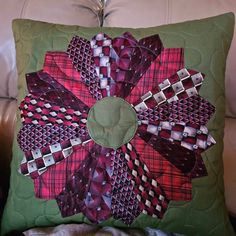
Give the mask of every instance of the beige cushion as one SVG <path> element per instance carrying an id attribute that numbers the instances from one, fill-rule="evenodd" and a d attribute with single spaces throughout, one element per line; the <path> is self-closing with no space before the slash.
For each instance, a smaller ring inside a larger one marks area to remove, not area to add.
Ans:
<path id="1" fill-rule="evenodd" d="M 98 0 L 91 1 L 83 0 L 36 0 L 8 0 L 1 4 L 0 13 L 0 27 L 1 31 L 0 36 L 0 69 L 1 73 L 0 92 L 0 97 L 17 97 L 17 80 L 16 73 L 15 52 L 11 27 L 11 21 L 15 18 L 27 18 L 63 24 L 73 24 L 87 26 L 99 26 L 99 20 L 96 11 L 99 7 Z"/>
<path id="2" fill-rule="evenodd" d="M 212 16 L 226 12 L 232 11 L 236 13 L 236 1 L 234 0 L 184 0 L 170 0 L 166 1 L 160 0 L 150 0 L 146 1 L 140 0 L 131 1 L 123 0 L 113 0 L 111 1 L 107 1 L 107 5 L 105 8 L 105 16 L 104 26 L 117 27 L 146 27 L 183 21 L 202 18 Z M 235 82 L 236 68 L 235 64 L 236 58 L 236 31 L 228 58 L 226 76 L 227 115 L 236 117 L 236 95 L 236 80 Z"/>

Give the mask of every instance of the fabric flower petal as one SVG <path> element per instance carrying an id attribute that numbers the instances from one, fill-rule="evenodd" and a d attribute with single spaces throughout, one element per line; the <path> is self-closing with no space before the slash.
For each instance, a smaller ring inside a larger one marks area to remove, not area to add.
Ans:
<path id="1" fill-rule="evenodd" d="M 57 124 L 70 125 L 76 126 L 85 127 L 87 116 L 86 110 L 81 112 L 77 110 L 63 106 L 57 105 L 50 101 L 50 102 L 42 98 L 38 98 L 37 96 L 33 96 L 32 94 L 28 94 L 22 101 L 19 107 L 21 114 L 21 119 L 24 124 L 47 125 Z"/>
<path id="2" fill-rule="evenodd" d="M 88 111 L 88 107 L 72 93 L 69 91 L 62 85 L 55 80 L 47 73 L 42 71 L 37 71 L 39 72 L 35 72 L 27 74 L 26 75 L 26 79 L 27 83 L 28 91 L 35 96 L 42 98 L 49 101 L 54 104 L 70 108 L 81 111 Z"/>
<path id="3" fill-rule="evenodd" d="M 68 48 L 67 47 L 67 52 L 72 61 L 72 63 L 74 67 L 77 71 L 81 72 L 81 78 L 84 83 L 88 86 L 89 91 L 91 94 L 94 99 L 99 100 L 103 97 L 102 96 L 99 80 L 97 76 L 94 61 L 91 50 L 90 41 L 81 37 L 77 36 L 74 36 L 70 42 Z"/>
<path id="4" fill-rule="evenodd" d="M 199 95 L 186 98 L 176 101 L 169 103 L 165 103 L 155 107 L 154 108 L 142 109 L 137 113 L 139 120 L 147 120 L 151 122 L 161 121 L 165 120 L 171 122 L 180 122 L 196 124 L 202 125 L 206 125 L 209 120 L 215 111 L 215 107 Z M 149 107 L 152 103 L 144 103 Z"/>
<path id="5" fill-rule="evenodd" d="M 116 92 L 116 88 L 115 87 L 116 83 L 115 82 L 111 76 L 111 65 L 112 61 L 115 61 L 117 56 L 116 55 L 113 48 L 112 47 L 112 39 L 107 35 L 103 33 L 100 33 L 95 36 L 92 39 L 90 43 L 94 61 L 95 62 L 97 75 L 99 77 L 100 85 L 103 97 L 112 96 L 114 96 Z"/>
<path id="6" fill-rule="evenodd" d="M 64 52 L 46 52 L 43 69 L 43 71 L 49 74 L 58 82 L 62 85 L 68 90 L 72 92 L 74 95 L 88 106 L 91 107 L 96 101 L 96 99 L 92 97 L 81 78 L 81 73 L 77 71 L 74 67 L 72 63 L 72 59 L 68 56 L 68 53 Z M 83 93 L 80 92 L 83 91 Z"/>
<path id="7" fill-rule="evenodd" d="M 111 168 L 112 166 L 112 174 L 111 178 L 112 188 L 112 214 L 115 219 L 121 219 L 125 224 L 130 225 L 134 220 L 141 212 L 134 189 L 132 181 L 132 177 L 128 171 L 127 162 L 125 159 L 125 153 L 123 153 L 121 149 L 117 149 L 111 153 L 109 157 L 112 161 Z"/>
<path id="8" fill-rule="evenodd" d="M 56 196 L 62 191 L 65 186 L 67 181 L 69 180 L 76 170 L 78 170 L 81 166 L 82 161 L 84 160 L 88 153 L 88 146 L 92 145 L 91 142 L 86 145 L 86 149 L 83 145 L 78 146 L 77 150 L 73 152 L 70 156 L 62 161 L 56 165 L 53 165 L 49 168 L 48 168 L 46 172 L 39 176 L 35 179 L 33 179 L 34 183 L 34 191 L 37 198 L 46 199 L 55 199 Z"/>
<path id="9" fill-rule="evenodd" d="M 149 108 L 153 108 L 158 105 L 160 105 L 166 102 L 168 103 L 197 95 L 200 88 L 204 79 L 204 75 L 199 72 L 194 71 L 183 68 L 169 78 L 163 81 L 150 91 L 142 95 L 142 97 L 133 104 L 136 111 L 138 111 Z"/>
<path id="10" fill-rule="evenodd" d="M 143 75 L 149 67 L 152 61 L 154 61 L 161 52 L 163 48 L 162 43 L 158 35 L 153 35 L 142 39 L 137 42 L 130 33 L 125 33 L 121 36 L 113 39 L 113 46 L 118 56 L 117 60 L 113 62 L 111 66 L 112 70 L 112 78 L 119 83 L 117 83 L 117 91 L 116 95 L 123 98 L 127 97 Z"/>
<path id="11" fill-rule="evenodd" d="M 132 174 L 133 180 L 135 184 L 135 191 L 137 195 L 137 198 L 139 202 L 139 205 L 142 211 L 142 213 L 157 217 L 162 218 L 167 208 L 169 200 L 167 198 L 163 190 L 157 181 L 153 177 L 148 168 L 145 164 L 141 162 L 138 154 L 133 146 L 129 143 L 122 146 L 122 150 L 125 154 L 125 159 L 127 160 L 127 164 L 131 174 Z"/>
<path id="12" fill-rule="evenodd" d="M 191 177 L 187 174 L 182 173 L 182 171 L 177 168 L 170 162 L 152 147 L 149 145 L 142 139 L 137 135 L 136 135 L 134 139 L 129 142 L 135 147 L 135 148 L 140 157 L 143 164 L 146 164 L 149 170 L 152 174 L 154 179 L 158 182 L 164 191 L 166 195 L 169 200 L 181 201 L 183 200 L 188 201 L 192 199 L 192 188 Z"/>
<path id="13" fill-rule="evenodd" d="M 65 188 L 56 198 L 59 208 L 63 217 L 72 215 L 81 212 L 92 222 L 96 222 L 97 223 L 105 220 L 110 217 L 111 213 L 111 167 L 111 159 L 106 157 L 106 154 L 111 151 L 111 149 L 103 148 L 96 144 L 95 144 L 86 157 L 83 163 L 79 169 L 71 178 L 67 183 Z"/>
<path id="14" fill-rule="evenodd" d="M 78 138 L 87 134 L 87 132 L 86 128 L 84 129 L 78 128 L 80 127 L 61 125 L 45 125 L 45 126 L 30 124 L 24 124 L 20 130 L 17 136 L 17 140 L 21 149 L 25 152 L 32 150 L 41 149 L 49 145 L 52 145 L 56 143 Z"/>
<path id="15" fill-rule="evenodd" d="M 21 162 L 19 172 L 34 179 L 35 178 L 42 174 L 50 167 L 57 164 L 70 156 L 74 150 L 75 152 L 82 143 L 82 142 L 80 138 L 75 138 L 77 139 L 72 139 L 59 143 L 54 143 L 53 145 L 49 145 L 40 149 L 26 151 L 23 159 Z"/>
<path id="16" fill-rule="evenodd" d="M 130 94 L 126 99 L 129 103 L 133 104 L 137 102 L 138 99 L 149 91 L 150 91 L 167 78 L 171 77 L 177 71 L 184 67 L 184 50 L 181 48 L 164 48 L 161 52 L 159 56 L 152 62 L 150 66 L 147 70 L 142 76 L 135 87 L 133 89 Z"/>

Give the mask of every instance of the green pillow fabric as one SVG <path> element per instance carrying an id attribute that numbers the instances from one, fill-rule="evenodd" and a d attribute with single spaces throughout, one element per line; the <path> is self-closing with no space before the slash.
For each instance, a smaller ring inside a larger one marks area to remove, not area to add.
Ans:
<path id="1" fill-rule="evenodd" d="M 205 19 L 142 29 L 112 28 L 88 28 L 77 26 L 68 26 L 21 19 L 14 20 L 13 29 L 16 45 L 17 65 L 19 80 L 18 87 L 19 91 L 18 102 L 22 100 L 27 93 L 25 78 L 26 73 L 37 71 L 42 68 L 46 51 L 66 51 L 67 46 L 73 36 L 78 35 L 89 40 L 99 32 L 103 32 L 112 37 L 117 37 L 128 30 L 137 39 L 158 33 L 165 48 L 184 48 L 185 67 L 199 71 L 205 74 L 205 79 L 199 94 L 215 106 L 216 111 L 207 126 L 211 134 L 216 141 L 215 145 L 202 154 L 203 159 L 208 172 L 208 176 L 193 180 L 193 199 L 188 202 L 179 202 L 171 201 L 162 220 L 142 214 L 136 219 L 130 227 L 140 228 L 149 227 L 157 227 L 165 231 L 181 233 L 187 235 L 198 235 L 211 236 L 234 235 L 233 230 L 228 218 L 224 200 L 223 169 L 222 156 L 225 102 L 224 97 L 224 77 L 226 60 L 233 34 L 234 24 L 234 16 L 231 12 L 223 15 Z M 3 234 L 16 230 L 25 230 L 33 227 L 52 226 L 62 223 L 77 222 L 89 222 L 81 213 L 70 217 L 62 218 L 55 200 L 48 200 L 37 199 L 34 194 L 33 181 L 18 172 L 19 165 L 23 157 L 23 153 L 20 149 L 15 137 L 13 149 L 13 159 L 11 165 L 11 175 L 9 196 L 3 215 L 1 229 Z M 112 218 L 100 224 L 119 227 L 126 227 L 122 222 Z M 17 133 L 21 126 L 20 116 L 18 112 L 17 117 Z"/>

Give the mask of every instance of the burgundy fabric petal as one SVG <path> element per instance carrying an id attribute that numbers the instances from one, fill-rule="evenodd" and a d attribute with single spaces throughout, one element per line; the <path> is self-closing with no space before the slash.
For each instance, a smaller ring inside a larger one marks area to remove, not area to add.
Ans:
<path id="1" fill-rule="evenodd" d="M 121 219 L 125 224 L 130 225 L 133 221 L 141 212 L 137 199 L 136 195 L 134 192 L 134 187 L 132 183 L 132 177 L 128 171 L 127 162 L 124 157 L 126 155 L 120 150 L 122 149 L 118 149 L 112 152 L 111 151 L 111 155 L 112 165 L 111 163 L 112 171 L 111 181 L 112 185 L 112 214 L 115 219 Z"/>
<path id="2" fill-rule="evenodd" d="M 152 174 L 155 179 L 160 185 L 164 191 L 166 195 L 169 200 L 182 201 L 188 201 L 192 199 L 192 188 L 191 177 L 187 174 L 182 173 L 182 171 L 177 168 L 170 162 L 158 152 L 137 135 L 130 142 L 135 148 L 137 152 L 140 156 L 142 163 L 146 164 L 149 170 Z"/>
<path id="3" fill-rule="evenodd" d="M 75 172 L 75 173 L 67 183 L 63 190 L 56 198 L 59 208 L 63 217 L 69 216 L 81 212 L 92 222 L 98 223 L 107 219 L 111 216 L 111 159 L 106 156 L 112 149 L 103 148 L 96 144 L 95 144 L 86 157 L 78 171 Z"/>
<path id="4" fill-rule="evenodd" d="M 140 110 L 149 108 L 153 108 L 158 105 L 160 105 L 166 102 L 168 103 L 197 95 L 198 91 L 201 86 L 204 76 L 202 74 L 192 70 L 188 70 L 184 68 L 180 70 L 169 78 L 158 84 L 156 87 L 144 94 L 133 104 L 136 111 L 140 111 Z"/>
<path id="5" fill-rule="evenodd" d="M 196 124 L 201 125 L 206 125 L 215 111 L 214 106 L 210 104 L 210 103 L 200 96 L 196 95 L 191 97 L 186 98 L 176 101 L 169 103 L 162 104 L 153 108 L 144 109 L 137 112 L 138 118 L 140 120 L 147 120 L 151 122 L 161 121 L 180 122 Z M 151 104 L 146 102 L 148 108 Z"/>
<path id="6" fill-rule="evenodd" d="M 32 150 L 40 149 L 49 145 L 52 145 L 59 142 L 63 142 L 72 139 L 78 138 L 83 135 L 86 131 L 86 129 L 83 129 L 83 130 L 78 127 L 73 126 L 57 125 L 45 125 L 45 126 L 30 124 L 24 124 L 22 128 L 20 130 L 17 136 L 17 140 L 21 149 L 25 152 Z"/>
<path id="7" fill-rule="evenodd" d="M 27 85 L 29 93 L 49 101 L 54 104 L 81 111 L 88 111 L 88 107 L 72 93 L 68 90 L 62 85 L 60 84 L 48 74 L 47 73 L 42 71 L 37 71 L 39 72 L 35 72 L 27 74 L 26 73 L 26 77 Z"/>
<path id="8" fill-rule="evenodd" d="M 19 108 L 21 112 L 21 118 L 23 123 L 26 124 L 44 125 L 61 124 L 71 126 L 71 125 L 75 126 L 79 126 L 82 130 L 87 130 L 86 126 L 87 114 L 87 109 L 81 112 L 73 109 L 58 105 L 55 105 L 52 101 L 48 102 L 48 101 L 42 98 L 28 94 L 23 100 L 20 105 Z"/>
<path id="9" fill-rule="evenodd" d="M 140 98 L 142 96 L 153 89 L 154 88 L 160 83 L 164 81 L 165 79 L 170 77 L 179 70 L 184 67 L 184 50 L 181 48 L 164 48 L 161 52 L 159 56 L 153 61 L 148 69 L 143 75 L 131 92 L 129 96 L 125 99 L 130 103 L 133 104 L 137 102 Z"/>
<path id="10" fill-rule="evenodd" d="M 201 125 L 206 125 L 215 111 L 215 107 L 205 99 L 198 95 L 172 102 L 168 104 L 169 116 L 168 114 L 169 119 L 168 120 L 172 122 L 179 122 L 181 121 L 185 123 L 189 123 Z"/>
<path id="11" fill-rule="evenodd" d="M 81 37 L 77 36 L 74 36 L 70 42 L 68 47 L 67 52 L 72 61 L 73 66 L 74 66 L 77 71 L 81 72 L 81 78 L 83 82 L 87 85 L 92 96 L 94 99 L 98 100 L 102 98 L 102 94 L 100 88 L 99 78 L 97 76 L 95 68 L 94 60 L 92 54 L 90 43 L 90 41 Z"/>
<path id="12" fill-rule="evenodd" d="M 116 87 L 117 91 L 116 95 L 123 98 L 127 97 L 151 64 L 161 52 L 163 48 L 162 43 L 158 35 L 149 36 L 138 41 L 134 39 L 130 33 L 125 33 L 121 36 L 113 39 L 113 47 L 118 57 L 116 61 L 113 61 L 111 65 L 112 73 L 112 77 L 117 83 Z"/>
<path id="13" fill-rule="evenodd" d="M 128 144 L 121 146 L 122 150 L 125 154 L 125 159 L 127 160 L 127 164 L 134 181 L 135 185 L 135 192 L 136 192 L 140 207 L 143 213 L 160 218 L 162 218 L 167 208 L 169 200 L 167 198 L 164 191 L 159 184 L 155 179 L 150 172 L 148 168 L 145 164 L 141 162 L 140 158 L 134 147 L 130 143 L 126 143 Z"/>
<path id="14" fill-rule="evenodd" d="M 49 145 L 40 149 L 26 151 L 23 159 L 21 162 L 19 171 L 24 175 L 29 176 L 34 179 L 35 178 L 42 174 L 50 167 L 57 164 L 62 161 L 69 157 L 72 153 L 78 149 L 78 148 L 82 143 L 81 139 L 79 138 L 75 138 L 77 139 L 71 139 L 60 143 L 56 143 L 52 145 Z"/>
<path id="15" fill-rule="evenodd" d="M 45 56 L 43 71 L 47 73 L 68 90 L 72 92 L 74 95 L 88 106 L 90 107 L 95 104 L 96 100 L 96 99 L 92 97 L 81 78 L 81 74 L 74 67 L 71 59 L 66 52 L 47 52 Z M 83 93 L 80 92 L 83 91 Z"/>

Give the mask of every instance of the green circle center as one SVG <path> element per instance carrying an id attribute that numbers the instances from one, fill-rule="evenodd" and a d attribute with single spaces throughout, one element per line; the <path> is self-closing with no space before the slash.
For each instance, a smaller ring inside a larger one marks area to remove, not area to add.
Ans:
<path id="1" fill-rule="evenodd" d="M 87 127 L 90 135 L 93 140 L 98 144 L 105 147 L 113 148 L 117 148 L 130 141 L 133 137 L 137 129 L 137 118 L 135 110 L 131 106 L 131 105 L 121 98 L 115 97 L 106 97 L 95 104 L 90 110 L 88 116 L 87 123 Z"/>

